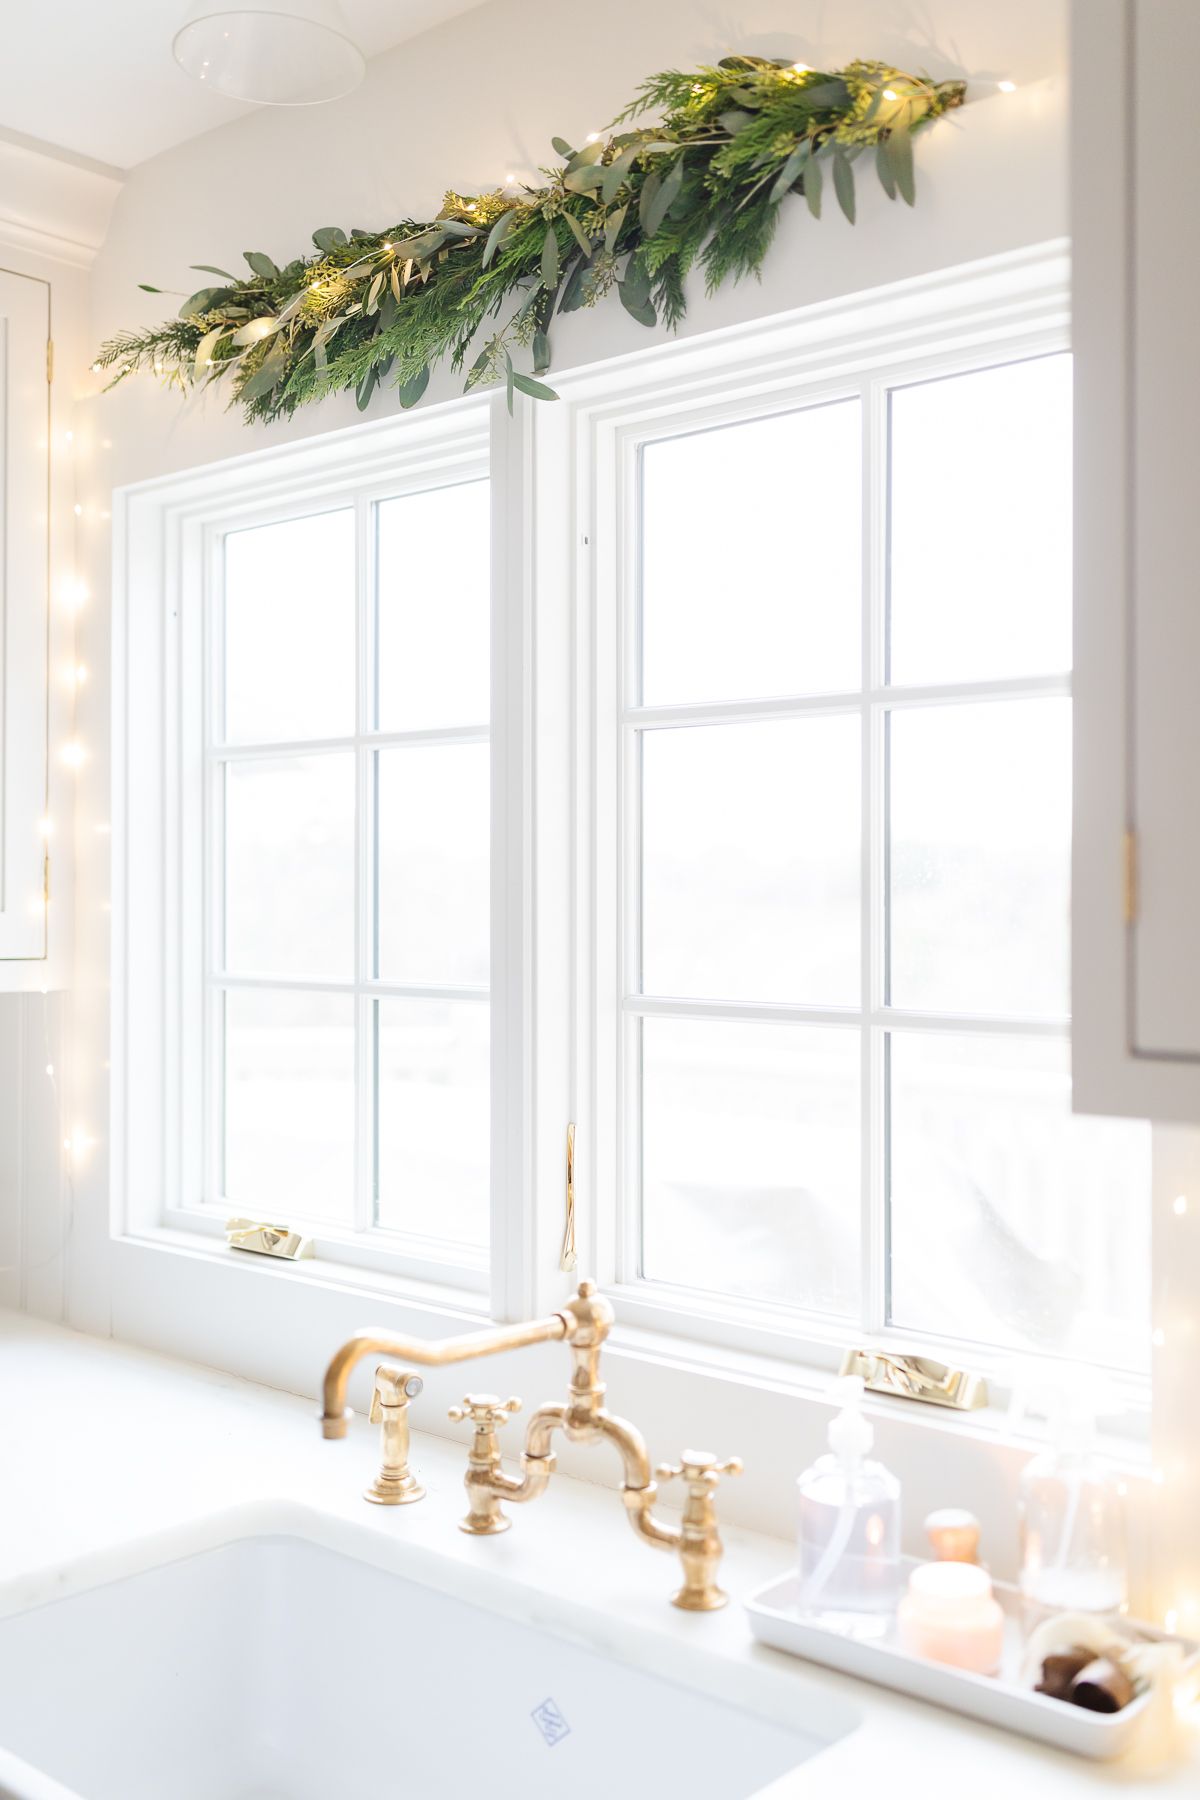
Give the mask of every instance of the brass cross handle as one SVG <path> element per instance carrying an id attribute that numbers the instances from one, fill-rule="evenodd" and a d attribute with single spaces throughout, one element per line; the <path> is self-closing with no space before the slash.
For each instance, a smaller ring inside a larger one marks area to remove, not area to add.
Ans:
<path id="1" fill-rule="evenodd" d="M 716 1488 L 722 1475 L 737 1476 L 743 1472 L 743 1461 L 736 1456 L 720 1462 L 713 1453 L 685 1449 L 679 1464 L 660 1464 L 655 1473 L 661 1482 L 679 1478 L 685 1481 L 694 1492 L 701 1493 Z"/>
<path id="2" fill-rule="evenodd" d="M 468 1420 L 474 1425 L 474 1435 L 468 1455 L 468 1465 L 465 1483 L 469 1504 L 467 1515 L 460 1522 L 460 1529 L 471 1535 L 494 1535 L 508 1529 L 512 1521 L 503 1512 L 497 1486 L 504 1480 L 500 1473 L 502 1456 L 496 1429 L 507 1423 L 511 1415 L 520 1410 L 521 1401 L 515 1396 L 503 1401 L 494 1394 L 472 1394 L 464 1397 L 462 1405 L 449 1408 L 450 1421 Z"/>
<path id="3" fill-rule="evenodd" d="M 687 1611 L 711 1611 L 726 1605 L 727 1595 L 717 1586 L 716 1575 L 723 1552 L 715 1511 L 715 1492 L 722 1476 L 742 1474 L 742 1461 L 734 1456 L 722 1462 L 706 1451 L 684 1450 L 678 1464 L 661 1464 L 655 1473 L 660 1480 L 682 1479 L 687 1486 L 687 1496 L 675 1543 L 684 1569 L 684 1584 L 672 1597 L 673 1604 Z"/>
<path id="4" fill-rule="evenodd" d="M 493 1394 L 475 1394 L 465 1396 L 461 1406 L 455 1406 L 449 1409 L 448 1418 L 454 1422 L 470 1420 L 478 1431 L 487 1431 L 506 1424 L 511 1416 L 521 1410 L 521 1400 L 515 1396 L 503 1401 Z"/>

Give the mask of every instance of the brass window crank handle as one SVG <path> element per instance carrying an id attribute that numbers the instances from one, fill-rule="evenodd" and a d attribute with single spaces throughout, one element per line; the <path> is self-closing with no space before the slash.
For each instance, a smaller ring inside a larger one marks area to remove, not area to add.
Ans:
<path id="1" fill-rule="evenodd" d="M 419 1376 L 387 1364 L 380 1364 L 376 1370 L 369 1415 L 370 1422 L 381 1425 L 382 1460 L 379 1474 L 363 1494 L 368 1501 L 383 1505 L 404 1505 L 420 1500 L 426 1491 L 408 1465 L 410 1441 L 409 1402 L 420 1394 L 424 1384 Z"/>

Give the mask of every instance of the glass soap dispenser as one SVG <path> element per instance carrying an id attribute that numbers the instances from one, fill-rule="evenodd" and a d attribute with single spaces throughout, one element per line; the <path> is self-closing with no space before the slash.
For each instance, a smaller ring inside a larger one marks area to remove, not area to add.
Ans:
<path id="1" fill-rule="evenodd" d="M 863 1383 L 861 1377 L 841 1377 L 831 1390 L 841 1409 L 828 1427 L 829 1451 L 799 1477 L 799 1572 L 797 1606 L 800 1614 L 833 1630 L 862 1639 L 883 1637 L 890 1628 L 901 1594 L 899 1482 L 883 1465 L 867 1459 L 875 1433 L 862 1411 Z"/>
<path id="2" fill-rule="evenodd" d="M 1027 1631 L 1051 1615 L 1067 1612 L 1104 1615 L 1118 1611 L 1126 1600 L 1125 1512 L 1118 1482 L 1104 1467 L 1095 1454 L 1095 1407 L 1086 1395 L 1070 1394 L 1062 1398 L 1056 1415 L 1053 1447 L 1033 1457 L 1020 1474 L 1018 1504 L 1021 1561 L 1020 1584 L 1024 1621 Z"/>

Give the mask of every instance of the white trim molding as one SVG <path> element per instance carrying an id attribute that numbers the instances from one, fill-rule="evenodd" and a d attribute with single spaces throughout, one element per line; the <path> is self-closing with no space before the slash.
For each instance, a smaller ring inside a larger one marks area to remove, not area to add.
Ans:
<path id="1" fill-rule="evenodd" d="M 125 180 L 121 172 L 19 136 L 0 131 L 0 244 L 79 268 L 90 267 L 105 239 L 111 215 Z"/>

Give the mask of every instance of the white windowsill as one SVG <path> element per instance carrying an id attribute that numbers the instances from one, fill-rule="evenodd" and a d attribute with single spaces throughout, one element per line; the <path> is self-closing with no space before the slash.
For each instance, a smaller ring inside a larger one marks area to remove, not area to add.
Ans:
<path id="1" fill-rule="evenodd" d="M 315 1400 L 326 1362 L 341 1341 L 366 1325 L 405 1335 L 438 1338 L 481 1327 L 486 1315 L 464 1294 L 312 1258 L 295 1264 L 198 1243 L 193 1233 L 166 1229 L 112 1240 L 113 1336 Z M 787 1538 L 793 1530 L 793 1478 L 826 1447 L 829 1371 L 630 1324 L 617 1325 L 601 1363 L 613 1409 L 637 1420 L 656 1459 L 676 1456 L 685 1445 L 743 1457 L 747 1475 L 729 1486 L 722 1505 L 731 1522 Z M 923 1549 L 922 1520 L 937 1505 L 965 1505 L 980 1516 L 998 1576 L 1012 1575 L 1016 1556 L 1015 1511 L 1017 1477 L 1040 1438 L 1015 1428 L 1005 1409 L 991 1406 L 970 1414 L 873 1395 L 867 1406 L 876 1430 L 875 1454 L 898 1474 L 906 1491 L 906 1548 L 915 1555 Z M 562 1345 L 552 1343 L 478 1363 L 424 1370 L 423 1429 L 438 1433 L 438 1419 L 472 1387 L 521 1394 L 528 1408 L 563 1391 L 570 1368 Z M 1132 1508 L 1152 1489 L 1145 1445 L 1115 1437 L 1103 1446 L 1129 1483 Z M 587 1450 L 566 1445 L 559 1458 L 565 1471 L 615 1484 L 617 1469 L 600 1471 Z M 351 1404 L 365 1410 L 371 1369 L 364 1363 L 351 1386 Z M 215 1342 L 212 1319 L 222 1322 Z"/>

